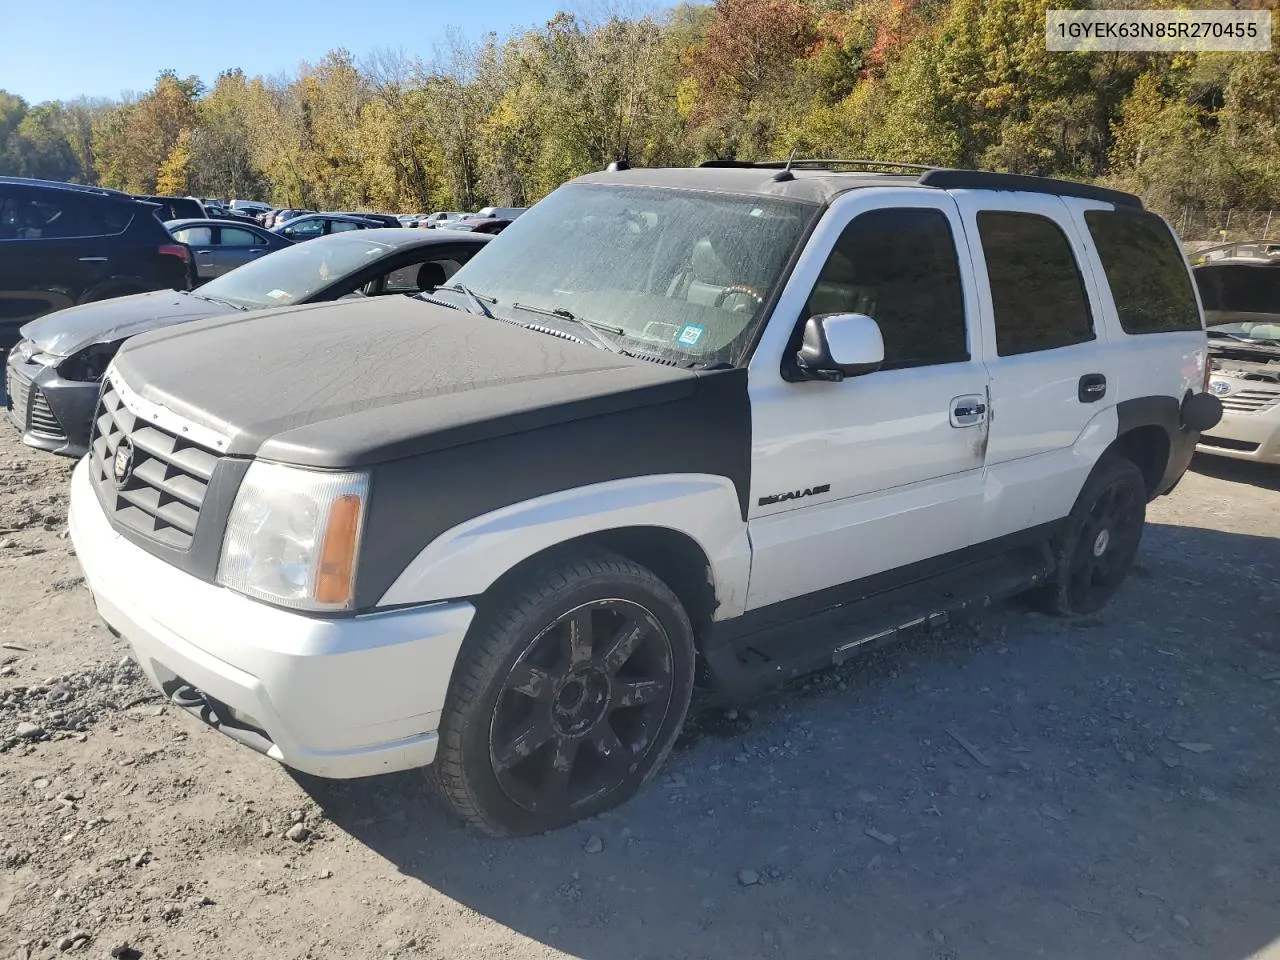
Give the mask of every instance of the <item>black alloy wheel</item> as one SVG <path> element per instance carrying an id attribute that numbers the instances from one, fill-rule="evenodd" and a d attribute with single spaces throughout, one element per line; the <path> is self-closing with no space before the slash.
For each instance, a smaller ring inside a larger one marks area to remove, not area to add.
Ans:
<path id="1" fill-rule="evenodd" d="M 563 613 L 533 640 L 506 677 L 491 720 L 490 757 L 495 776 L 509 799 L 530 812 L 580 807 L 617 789 L 653 747 L 672 698 L 672 644 L 658 619 L 640 604 L 621 599 L 600 599 Z"/>
<path id="2" fill-rule="evenodd" d="M 1110 455 L 1101 460 L 1081 492 L 1056 551 L 1056 569 L 1044 593 L 1050 611 L 1065 616 L 1092 614 L 1107 604 L 1125 580 L 1139 549 L 1144 526 L 1147 488 L 1141 471 L 1129 460 Z"/>
<path id="3" fill-rule="evenodd" d="M 552 829 L 598 814 L 627 800 L 653 776 L 675 743 L 691 701 L 696 660 L 692 623 L 676 595 L 653 571 L 616 554 L 596 550 L 588 555 L 551 557 L 502 583 L 479 601 L 477 613 L 456 660 L 439 723 L 437 753 L 429 773 L 447 803 L 472 826 L 494 836 L 525 835 Z"/>

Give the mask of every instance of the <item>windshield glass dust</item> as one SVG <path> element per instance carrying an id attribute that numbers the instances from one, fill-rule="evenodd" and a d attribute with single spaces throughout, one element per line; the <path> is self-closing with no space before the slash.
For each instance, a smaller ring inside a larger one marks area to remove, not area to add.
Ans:
<path id="1" fill-rule="evenodd" d="M 288 306 L 297 303 L 378 259 L 388 250 L 387 245 L 353 236 L 337 236 L 320 240 L 300 243 L 239 267 L 197 289 L 197 295 L 227 300 L 234 303 L 254 307 Z"/>
<path id="2" fill-rule="evenodd" d="M 799 202 L 666 189 L 575 184 L 560 188 L 528 211 L 452 279 L 484 298 L 493 298 L 495 313 L 525 322 L 552 325 L 578 335 L 581 330 L 546 314 L 558 311 L 608 329 L 627 349 L 695 362 L 735 361 L 818 208 Z"/>

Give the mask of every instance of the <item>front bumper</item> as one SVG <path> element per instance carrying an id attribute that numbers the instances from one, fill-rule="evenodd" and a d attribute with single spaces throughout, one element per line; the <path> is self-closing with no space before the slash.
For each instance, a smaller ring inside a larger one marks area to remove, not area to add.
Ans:
<path id="1" fill-rule="evenodd" d="M 149 680 L 179 704 L 235 738 L 300 771 L 323 777 L 348 779 L 424 766 L 435 758 L 439 718 L 455 659 L 475 610 L 466 602 L 441 603 L 344 619 L 314 618 L 266 605 L 191 577 L 122 538 L 111 527 L 92 488 L 85 460 L 73 473 L 69 521 L 71 537 L 101 617 L 128 641 Z"/>
<path id="2" fill-rule="evenodd" d="M 6 410 L 9 421 L 19 430 L 26 445 L 53 453 L 75 457 L 83 456 L 87 452 L 93 414 L 100 390 L 100 383 L 67 380 L 59 376 L 55 367 L 29 361 L 21 362 L 11 350 L 6 361 L 5 380 Z"/>
<path id="3" fill-rule="evenodd" d="M 1202 435 L 1196 449 L 1202 453 L 1268 464 L 1280 464 L 1280 404 L 1258 412 L 1237 412 L 1225 411 L 1220 423 Z"/>

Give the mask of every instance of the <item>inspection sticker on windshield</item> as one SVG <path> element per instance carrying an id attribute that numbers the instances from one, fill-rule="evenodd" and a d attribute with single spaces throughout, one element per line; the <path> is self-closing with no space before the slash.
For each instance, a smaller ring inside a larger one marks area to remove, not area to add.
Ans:
<path id="1" fill-rule="evenodd" d="M 677 342 L 686 346 L 695 346 L 704 332 L 704 327 L 689 324 L 683 327 L 677 338 Z"/>
<path id="2" fill-rule="evenodd" d="M 281 300 L 286 298 L 289 296 L 288 292 L 278 289 L 273 289 L 266 295 L 273 300 Z"/>

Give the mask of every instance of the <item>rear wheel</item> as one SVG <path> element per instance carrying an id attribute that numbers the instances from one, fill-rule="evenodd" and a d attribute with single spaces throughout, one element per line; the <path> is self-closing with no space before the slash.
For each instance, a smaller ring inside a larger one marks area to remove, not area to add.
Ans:
<path id="1" fill-rule="evenodd" d="M 1049 612 L 1064 616 L 1088 615 L 1100 609 L 1113 597 L 1126 577 L 1138 550 L 1144 525 L 1147 490 L 1143 475 L 1136 465 L 1123 457 L 1108 455 L 1098 465 L 1084 486 L 1056 548 L 1056 570 L 1040 596 Z"/>
<path id="2" fill-rule="evenodd" d="M 536 833 L 586 818 L 625 801 L 651 777 L 671 749 L 688 708 L 693 686 L 694 646 L 690 621 L 674 594 L 650 571 L 621 557 L 604 555 L 547 566 L 527 576 L 481 617 L 459 656 L 440 725 L 440 746 L 432 772 L 446 800 L 468 822 L 493 835 Z"/>

